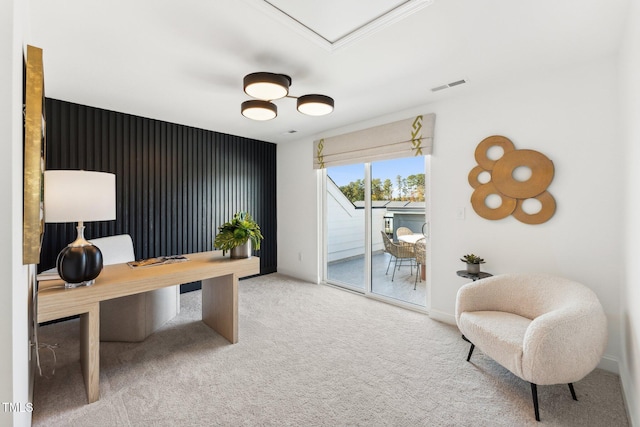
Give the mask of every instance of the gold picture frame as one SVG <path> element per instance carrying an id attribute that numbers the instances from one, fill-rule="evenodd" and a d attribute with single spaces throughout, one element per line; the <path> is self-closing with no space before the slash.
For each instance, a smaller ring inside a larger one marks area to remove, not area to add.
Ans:
<path id="1" fill-rule="evenodd" d="M 24 127 L 24 202 L 23 225 L 23 264 L 38 264 L 40 260 L 40 254 L 44 229 L 44 189 L 43 177 L 45 165 L 45 141 L 46 129 L 44 101 L 44 78 L 42 49 L 28 45 L 27 50 L 25 85 Z"/>

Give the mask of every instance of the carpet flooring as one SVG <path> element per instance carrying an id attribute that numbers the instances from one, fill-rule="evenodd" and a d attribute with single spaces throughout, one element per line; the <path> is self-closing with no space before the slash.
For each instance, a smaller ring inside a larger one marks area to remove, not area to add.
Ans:
<path id="1" fill-rule="evenodd" d="M 314 285 L 276 274 L 241 280 L 239 295 L 239 342 L 233 346 L 200 321 L 200 292 L 181 295 L 181 313 L 142 343 L 101 343 L 100 400 L 87 405 L 78 354 L 79 321 L 73 320 L 40 327 L 40 343 L 58 344 L 54 374 L 53 354 L 46 349 L 41 350 L 43 377 L 35 376 L 33 426 L 409 426 L 628 426 L 619 376 L 597 369 L 575 385 L 578 401 L 572 401 L 567 385 L 539 386 L 541 423 L 534 420 L 529 384 L 516 377 L 476 349 L 470 363 L 465 361 L 469 345 L 461 339 L 456 327 L 432 320 L 428 316 L 326 286 Z"/>

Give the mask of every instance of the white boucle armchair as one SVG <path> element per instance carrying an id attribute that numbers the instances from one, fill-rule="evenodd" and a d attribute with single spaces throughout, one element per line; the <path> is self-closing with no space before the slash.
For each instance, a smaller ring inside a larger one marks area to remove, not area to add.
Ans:
<path id="1" fill-rule="evenodd" d="M 458 290 L 456 302 L 456 321 L 464 339 L 472 344 L 467 358 L 468 362 L 476 346 L 487 355 L 520 378 L 531 383 L 535 417 L 539 421 L 537 385 L 568 384 L 573 398 L 577 400 L 573 385 L 592 371 L 601 360 L 607 341 L 607 326 L 605 314 L 595 293 L 582 284 L 562 278 L 543 274 L 505 274 L 471 282 Z"/>

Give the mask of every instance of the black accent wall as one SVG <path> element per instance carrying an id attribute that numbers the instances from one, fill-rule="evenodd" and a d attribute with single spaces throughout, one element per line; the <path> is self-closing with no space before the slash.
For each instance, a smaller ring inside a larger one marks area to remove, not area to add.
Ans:
<path id="1" fill-rule="evenodd" d="M 85 223 L 87 239 L 125 233 L 132 235 L 136 258 L 141 258 L 212 250 L 217 227 L 231 218 L 236 211 L 247 210 L 260 225 L 264 238 L 261 248 L 255 255 L 260 256 L 261 274 L 276 272 L 276 145 L 269 143 L 72 103 L 46 98 L 46 169 L 80 169 L 115 173 L 117 208 L 115 221 Z M 54 267 L 57 253 L 75 238 L 75 224 L 46 224 L 39 270 Z"/>

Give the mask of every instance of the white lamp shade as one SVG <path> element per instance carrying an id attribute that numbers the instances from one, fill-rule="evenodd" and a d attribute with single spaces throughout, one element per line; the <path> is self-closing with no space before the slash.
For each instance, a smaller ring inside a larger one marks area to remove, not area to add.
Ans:
<path id="1" fill-rule="evenodd" d="M 116 220 L 115 174 L 101 172 L 70 170 L 50 170 L 44 172 L 44 215 L 46 223 L 56 223 L 112 220 Z"/>

